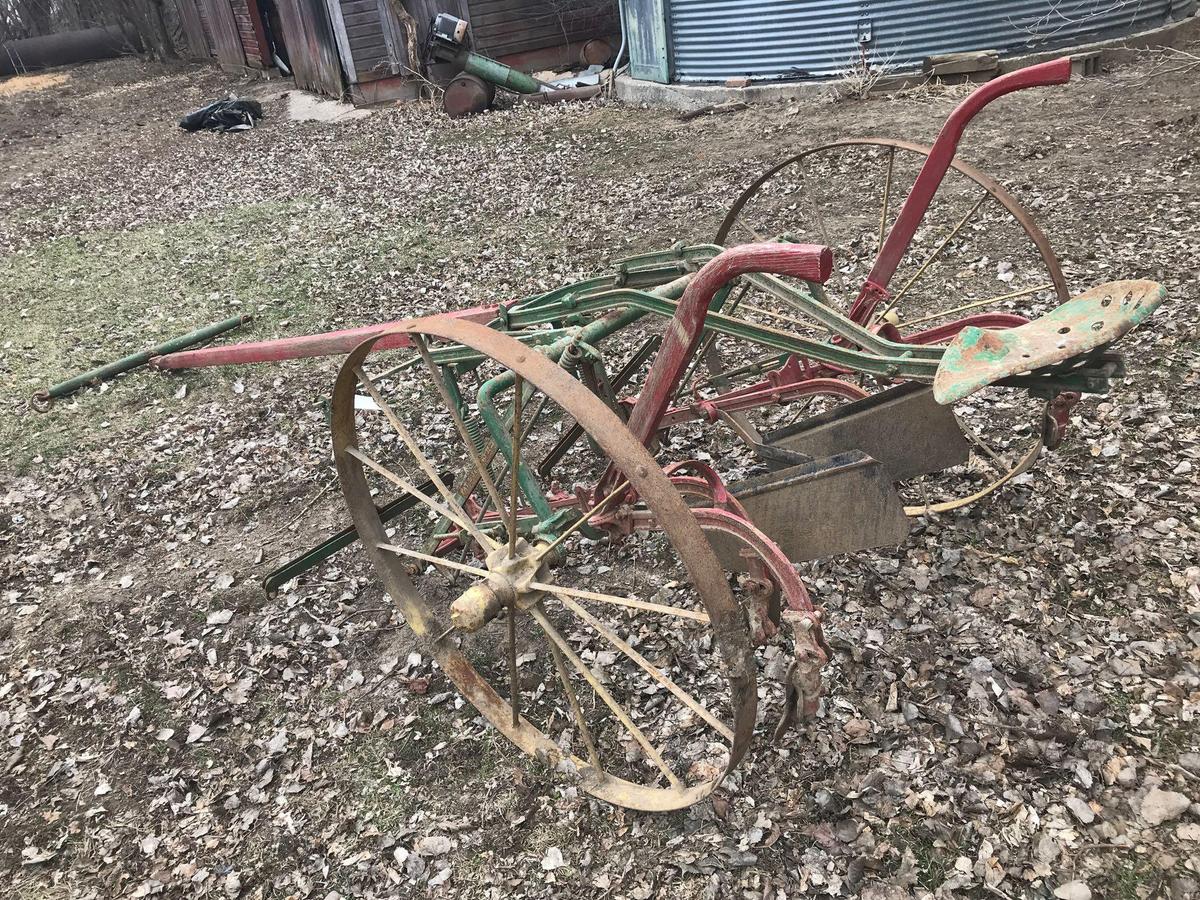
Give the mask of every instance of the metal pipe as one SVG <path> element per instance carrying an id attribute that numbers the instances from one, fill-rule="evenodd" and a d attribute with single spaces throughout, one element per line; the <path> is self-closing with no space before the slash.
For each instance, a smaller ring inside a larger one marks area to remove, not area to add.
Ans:
<path id="1" fill-rule="evenodd" d="M 466 71 L 502 88 L 521 94 L 536 94 L 546 89 L 546 85 L 529 75 L 497 61 L 470 51 L 462 51 L 454 61 Z"/>
<path id="2" fill-rule="evenodd" d="M 602 93 L 605 86 L 599 84 L 570 88 L 566 88 L 541 92 L 534 94 L 523 94 L 518 96 L 518 101 L 523 103 L 546 104 L 576 100 L 584 100 L 594 98 Z"/>
<path id="3" fill-rule="evenodd" d="M 349 352 L 367 338 L 410 320 L 405 319 L 392 322 L 311 335 L 229 345 L 160 356 L 151 361 L 152 366 L 162 369 L 182 369 L 221 365 L 269 362 L 343 354 Z M 495 304 L 457 311 L 449 314 L 454 317 L 471 319 L 485 324 L 495 318 L 498 308 Z M 382 338 L 375 346 L 376 351 L 405 348 L 412 346 L 407 334 L 395 333 Z"/>
<path id="4" fill-rule="evenodd" d="M 67 396 L 87 386 L 99 383 L 146 364 L 154 357 L 171 353 L 208 340 L 239 327 L 252 320 L 253 316 L 247 314 L 234 317 L 196 330 L 73 377 L 35 394 L 33 398 L 33 406 L 40 411 L 48 409 L 52 400 Z"/>

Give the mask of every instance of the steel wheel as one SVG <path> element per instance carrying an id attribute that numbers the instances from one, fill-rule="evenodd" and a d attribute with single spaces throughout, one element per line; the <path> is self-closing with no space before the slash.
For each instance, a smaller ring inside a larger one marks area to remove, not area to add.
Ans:
<path id="1" fill-rule="evenodd" d="M 892 300 L 875 311 L 871 324 L 886 321 L 908 340 L 940 344 L 954 335 L 938 329 L 957 318 L 988 313 L 1018 314 L 1029 318 L 1070 299 L 1066 282 L 1050 243 L 1030 213 L 1001 184 L 971 164 L 955 160 L 890 287 Z M 782 234 L 830 246 L 835 252 L 835 274 L 826 288 L 832 302 L 849 310 L 908 188 L 931 148 L 902 140 L 871 137 L 839 141 L 806 150 L 768 170 L 738 197 L 718 229 L 715 243 L 770 239 Z M 790 311 L 769 305 L 763 313 L 770 320 Z M 756 307 L 752 297 L 744 305 Z"/>
<path id="2" fill-rule="evenodd" d="M 997 181 L 968 163 L 955 160 L 891 286 L 892 299 L 878 308 L 866 324 L 892 339 L 925 344 L 946 343 L 957 333 L 956 319 L 983 317 L 978 323 L 1000 328 L 1042 314 L 1069 298 L 1065 278 L 1048 240 L 1029 212 Z M 914 177 L 930 148 L 896 139 L 863 138 L 843 140 L 803 151 L 762 174 L 733 204 L 717 232 L 716 243 L 766 239 L 786 234 L 795 240 L 825 243 L 835 250 L 835 272 L 827 286 L 789 284 L 848 312 Z M 900 488 L 911 515 L 977 499 L 980 488 L 1007 482 L 1032 462 L 1040 404 L 1023 401 L 1010 391 L 992 390 L 955 410 L 971 448 L 969 460 L 948 473 L 923 476 Z M 740 317 L 815 336 L 825 333 L 786 302 L 746 283 L 733 291 L 725 307 Z M 762 375 L 740 375 L 755 358 L 755 348 L 724 339 L 703 345 L 704 382 L 728 391 Z M 828 394 L 824 399 L 732 415 L 731 422 L 743 436 L 753 437 L 849 400 Z M 841 377 L 871 392 L 886 386 L 871 378 Z M 1001 262 L 1013 267 L 1002 273 L 1008 282 L 996 278 Z"/>
<path id="3" fill-rule="evenodd" d="M 371 562 L 408 624 L 467 700 L 524 752 L 578 773 L 580 787 L 609 802 L 644 810 L 680 809 L 706 796 L 744 755 L 752 735 L 756 708 L 755 669 L 746 619 L 700 526 L 662 470 L 602 401 L 541 353 L 479 324 L 434 317 L 400 326 L 419 350 L 401 368 L 372 379 L 362 370 L 376 337 L 354 350 L 339 373 L 333 399 L 334 451 L 346 500 Z M 610 460 L 628 484 L 607 497 L 553 491 L 544 495 L 521 458 L 537 459 L 575 421 L 605 452 L 598 456 L 579 441 L 555 473 L 579 484 L 595 483 Z M 505 383 L 514 400 L 499 454 L 479 433 L 479 417 L 493 408 L 486 390 L 475 404 L 460 399 L 455 369 L 440 358 L 448 341 L 489 388 Z M 397 488 L 417 501 L 405 518 L 383 522 L 372 496 L 386 488 Z M 646 534 L 630 526 L 623 541 L 604 541 L 594 526 L 618 530 L 622 513 L 651 515 L 656 527 Z M 516 448 L 518 478 L 503 463 L 512 452 Z"/>

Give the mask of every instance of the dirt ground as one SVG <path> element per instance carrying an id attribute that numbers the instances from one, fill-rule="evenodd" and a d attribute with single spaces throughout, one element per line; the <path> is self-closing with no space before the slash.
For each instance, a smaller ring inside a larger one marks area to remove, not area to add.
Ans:
<path id="1" fill-rule="evenodd" d="M 413 643 L 361 554 L 347 550 L 271 598 L 258 585 L 266 571 L 344 525 L 325 416 L 337 360 L 203 370 L 172 377 L 144 370 L 36 413 L 28 397 L 57 379 L 216 319 L 253 312 L 246 340 L 332 329 L 520 297 L 594 274 L 621 255 L 711 238 L 730 203 L 758 173 L 791 152 L 838 137 L 883 134 L 930 141 L 963 90 L 933 87 L 866 101 L 809 100 L 682 122 L 669 112 L 604 102 L 499 111 L 457 123 L 418 103 L 335 124 L 287 122 L 277 88 L 198 68 L 166 69 L 130 60 L 79 67 L 39 89 L 0 89 L 0 597 L 0 878 L 4 897 L 649 897 L 946 896 L 1150 898 L 1200 896 L 1200 488 L 1197 483 L 1200 308 L 1200 67 L 1151 58 L 1078 83 L 1006 97 L 973 124 L 960 153 L 1001 180 L 1040 218 L 1074 290 L 1114 278 L 1157 278 L 1170 294 L 1155 319 L 1125 342 L 1129 375 L 1111 396 L 1089 398 L 1075 410 L 1069 442 L 999 494 L 970 510 L 920 522 L 905 546 L 799 567 L 826 611 L 834 658 L 820 716 L 773 746 L 767 721 L 750 756 L 713 798 L 673 815 L 637 814 L 599 803 L 530 762 L 480 721 Z M 174 124 L 182 113 L 229 91 L 262 95 L 269 118 L 252 133 L 185 135 Z"/>

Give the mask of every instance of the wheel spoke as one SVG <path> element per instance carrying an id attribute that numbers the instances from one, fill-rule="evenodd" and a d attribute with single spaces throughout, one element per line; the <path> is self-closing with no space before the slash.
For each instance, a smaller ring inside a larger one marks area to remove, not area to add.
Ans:
<path id="1" fill-rule="evenodd" d="M 366 454 L 354 447 L 347 447 L 345 452 L 398 486 L 407 493 L 415 497 L 447 519 L 467 531 L 474 534 L 477 530 L 474 523 L 465 514 L 461 516 L 443 504 L 425 494 L 407 480 L 391 471 Z M 480 545 L 487 547 L 495 546 L 491 540 L 479 533 L 480 537 L 487 542 Z"/>
<path id="2" fill-rule="evenodd" d="M 536 554 L 535 561 L 539 561 L 559 546 L 572 534 L 585 524 L 592 516 L 596 514 L 612 500 L 629 487 L 629 481 L 626 480 L 585 513 L 551 543 Z"/>
<path id="3" fill-rule="evenodd" d="M 631 659 L 657 682 L 666 688 L 682 702 L 715 730 L 732 743 L 734 736 L 732 731 L 712 714 L 697 700 L 664 675 L 659 670 L 619 636 L 578 604 L 565 595 L 555 592 L 555 597 L 570 610 L 586 622 L 614 646 Z"/>
<path id="4" fill-rule="evenodd" d="M 425 364 L 439 394 L 463 441 L 469 457 L 498 511 L 503 509 L 499 492 L 489 470 L 482 461 L 455 403 L 442 379 L 441 374 L 429 351 L 424 339 L 414 334 L 412 340 Z"/>
<path id="5" fill-rule="evenodd" d="M 464 527 L 480 546 L 492 550 L 495 544 L 475 526 L 470 517 L 460 505 L 457 498 L 445 484 L 430 461 L 424 454 L 407 428 L 387 402 L 375 384 L 360 367 L 354 369 L 362 386 L 366 389 L 412 454 L 418 466 L 434 484 L 446 502 L 446 506 L 458 516 L 454 521 Z"/>
<path id="6" fill-rule="evenodd" d="M 1047 290 L 1054 290 L 1054 283 L 1045 283 L 1028 288 L 975 301 L 918 318 L 899 323 L 896 327 L 902 329 L 922 324 L 952 315 L 1006 300 L 1013 299 Z"/>
<path id="7" fill-rule="evenodd" d="M 885 185 L 884 184 L 879 230 L 878 248 L 882 248 L 886 235 L 886 226 L 889 209 L 891 188 L 893 176 L 895 157 L 895 146 L 889 146 Z"/>
<path id="8" fill-rule="evenodd" d="M 518 518 L 520 457 L 521 451 L 521 422 L 523 401 L 524 381 L 520 375 L 516 375 L 514 383 L 514 403 L 511 427 L 511 437 L 512 445 L 510 467 L 510 485 L 508 535 L 509 558 L 516 557 L 517 530 Z"/>
<path id="9" fill-rule="evenodd" d="M 940 243 L 919 268 L 909 279 L 897 294 L 893 296 L 883 310 L 873 316 L 873 324 L 881 321 L 897 304 L 912 286 L 939 257 L 943 251 L 986 201 L 994 195 L 986 191 L 958 222 L 951 231 Z"/>
<path id="10" fill-rule="evenodd" d="M 598 772 L 603 770 L 591 731 L 584 716 L 573 687 L 570 683 L 569 676 L 563 661 L 562 654 L 557 645 L 551 640 L 550 647 L 552 656 L 557 673 L 566 695 L 573 715 L 588 753 L 590 763 Z"/>
<path id="11" fill-rule="evenodd" d="M 520 689 L 517 668 L 516 645 L 516 602 L 509 605 L 507 613 L 508 661 L 509 675 L 509 699 L 512 716 L 511 722 L 514 728 L 519 727 L 520 705 Z"/>
<path id="12" fill-rule="evenodd" d="M 706 613 L 629 598 L 538 582 L 531 582 L 529 588 L 550 593 L 560 593 L 580 599 L 597 601 L 625 607 L 655 612 L 705 623 L 711 621 Z"/>
<path id="13" fill-rule="evenodd" d="M 660 753 L 612 696 L 599 680 L 574 652 L 566 641 L 558 632 L 542 610 L 535 606 L 530 608 L 529 612 L 550 640 L 571 663 L 588 682 L 594 691 L 616 716 L 646 754 L 665 776 L 672 787 L 678 788 L 682 787 L 680 781 L 663 759 Z"/>
<path id="14" fill-rule="evenodd" d="M 468 573 L 481 578 L 486 578 L 488 572 L 484 569 L 468 565 L 444 558 L 408 549 L 394 544 L 380 543 L 377 548 L 385 551 L 422 560 L 440 566 Z"/>

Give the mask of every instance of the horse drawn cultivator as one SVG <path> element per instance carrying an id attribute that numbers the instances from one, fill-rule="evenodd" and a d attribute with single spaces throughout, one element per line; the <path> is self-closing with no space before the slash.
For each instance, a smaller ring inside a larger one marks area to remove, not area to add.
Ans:
<path id="1" fill-rule="evenodd" d="M 761 705 L 777 714 L 777 734 L 818 707 L 822 669 L 830 659 L 820 612 L 796 569 L 798 562 L 904 541 L 911 519 L 967 506 L 1027 470 L 1043 449 L 1058 446 L 1080 394 L 1105 391 L 1124 371 L 1112 344 L 1150 315 L 1164 298 L 1160 285 L 1145 281 L 1112 281 L 1071 297 L 1047 240 L 1027 212 L 997 182 L 953 157 L 964 127 L 986 103 L 1012 90 L 1067 81 L 1067 58 L 1008 74 L 979 88 L 954 111 L 931 148 L 883 138 L 845 141 L 794 157 L 762 177 L 740 198 L 712 242 L 626 258 L 610 273 L 523 300 L 352 331 L 179 353 L 157 360 L 166 368 L 350 352 L 336 380 L 332 404 L 333 451 L 355 529 L 386 591 L 461 694 L 522 751 L 577 774 L 581 788 L 613 803 L 645 810 L 676 810 L 707 796 L 747 753 Z M 972 219 L 986 203 L 1046 274 L 1036 285 L 967 303 L 936 290 L 938 306 L 917 305 L 915 287 L 960 235 L 979 236 Z M 882 173 L 881 212 L 852 217 L 849 240 L 833 241 L 813 184 L 785 191 L 776 176 L 807 165 L 818 181 L 836 169 Z M 899 287 L 892 285 L 947 175 L 967 186 L 968 211 Z M 754 646 L 776 643 L 789 663 L 782 685 L 759 680 Z M 894 219 L 889 210 L 902 159 L 920 166 Z M 729 440 L 724 449 L 692 458 L 700 426 Z M 1034 424 L 996 423 L 1028 402 Z M 800 242 L 771 215 L 805 224 Z M 1021 302 L 1053 309 L 1040 317 L 1021 315 Z M 857 283 L 842 304 L 832 288 Z M 770 210 L 757 221 L 749 213 L 757 202 Z M 753 242 L 733 244 L 736 228 Z"/>

